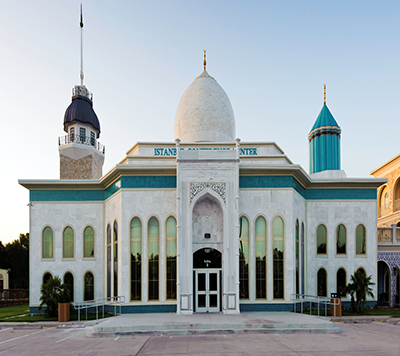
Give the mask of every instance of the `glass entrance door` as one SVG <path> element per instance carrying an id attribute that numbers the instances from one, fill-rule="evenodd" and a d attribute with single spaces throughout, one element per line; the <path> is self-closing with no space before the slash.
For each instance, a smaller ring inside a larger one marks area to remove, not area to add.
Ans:
<path id="1" fill-rule="evenodd" d="M 195 271 L 196 284 L 196 293 L 195 297 L 196 309 L 197 312 L 220 312 L 220 290 L 219 269 L 200 269 Z"/>

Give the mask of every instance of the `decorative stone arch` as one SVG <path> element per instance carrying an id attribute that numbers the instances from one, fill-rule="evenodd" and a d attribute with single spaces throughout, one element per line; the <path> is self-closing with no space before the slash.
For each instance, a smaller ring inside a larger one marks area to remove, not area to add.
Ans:
<path id="1" fill-rule="evenodd" d="M 202 192 L 207 192 L 212 193 L 217 196 L 223 201 L 224 205 L 226 204 L 226 183 L 210 182 L 191 182 L 190 185 L 190 201 L 193 206 L 194 206 L 196 201 L 197 201 L 196 197 L 201 197 L 204 193 Z"/>
<path id="2" fill-rule="evenodd" d="M 397 289 L 396 280 L 396 270 L 399 268 L 400 264 L 400 255 L 396 252 L 378 252 L 377 262 L 384 262 L 388 267 L 390 272 L 391 282 L 390 280 L 391 291 L 389 299 L 390 307 L 394 307 L 395 303 L 396 287 Z M 378 273 L 379 275 L 379 270 Z"/>
<path id="3" fill-rule="evenodd" d="M 385 209 L 387 209 L 390 202 L 391 193 L 388 184 L 384 184 L 380 190 L 378 194 L 378 208 Z M 388 199 L 387 203 L 385 200 L 385 196 L 387 192 L 388 194 Z"/>

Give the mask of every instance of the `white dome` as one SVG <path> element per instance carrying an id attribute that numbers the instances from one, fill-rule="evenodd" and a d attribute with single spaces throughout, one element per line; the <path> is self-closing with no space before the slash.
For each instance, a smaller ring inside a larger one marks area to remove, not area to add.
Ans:
<path id="1" fill-rule="evenodd" d="M 174 137 L 179 139 L 183 142 L 234 142 L 235 136 L 235 120 L 233 110 L 229 98 L 217 81 L 204 70 L 202 74 L 194 80 L 184 93 L 179 102 L 175 117 L 174 130 Z"/>

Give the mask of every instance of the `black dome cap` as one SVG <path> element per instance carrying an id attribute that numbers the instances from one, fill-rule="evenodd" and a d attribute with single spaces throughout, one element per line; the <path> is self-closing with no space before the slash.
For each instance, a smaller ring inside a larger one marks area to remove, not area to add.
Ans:
<path id="1" fill-rule="evenodd" d="M 68 126 L 76 122 L 80 122 L 85 124 L 89 124 L 98 131 L 97 138 L 99 137 L 100 133 L 100 124 L 97 116 L 93 109 L 93 103 L 90 99 L 85 96 L 80 95 L 76 95 L 72 97 L 72 102 L 66 110 L 64 117 L 64 131 L 68 133 Z"/>

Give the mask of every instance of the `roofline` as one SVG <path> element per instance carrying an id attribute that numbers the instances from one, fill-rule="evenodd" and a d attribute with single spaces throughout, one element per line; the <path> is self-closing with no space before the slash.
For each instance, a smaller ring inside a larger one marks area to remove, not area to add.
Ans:
<path id="1" fill-rule="evenodd" d="M 394 157 L 390 159 L 386 162 L 377 168 L 371 171 L 370 174 L 371 175 L 372 175 L 387 165 L 391 163 L 400 157 L 400 153 Z"/>

